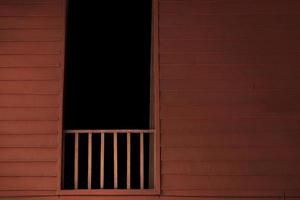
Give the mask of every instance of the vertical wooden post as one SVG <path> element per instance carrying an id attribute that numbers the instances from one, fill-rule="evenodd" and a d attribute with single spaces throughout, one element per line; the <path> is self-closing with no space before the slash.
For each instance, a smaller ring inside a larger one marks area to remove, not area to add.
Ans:
<path id="1" fill-rule="evenodd" d="M 105 137 L 104 132 L 101 132 L 101 142 L 100 157 L 100 163 L 101 161 L 100 166 L 100 188 L 103 189 L 104 187 L 104 154 L 105 156 L 104 151 L 105 144 L 104 139 Z"/>
<path id="2" fill-rule="evenodd" d="M 114 188 L 117 189 L 118 187 L 118 151 L 117 136 L 117 132 L 114 132 L 113 136 L 114 140 Z"/>
<path id="3" fill-rule="evenodd" d="M 154 144 L 154 134 L 152 133 L 148 133 L 149 137 L 149 167 L 150 165 L 149 170 L 149 188 L 154 188 L 154 153 L 155 155 L 154 149 L 155 151 Z"/>
<path id="4" fill-rule="evenodd" d="M 140 134 L 140 189 L 144 189 L 144 134 L 142 131 Z"/>
<path id="5" fill-rule="evenodd" d="M 127 189 L 130 189 L 131 187 L 131 137 L 130 132 L 127 132 Z"/>
<path id="6" fill-rule="evenodd" d="M 90 131 L 88 134 L 88 189 L 91 189 L 91 185 L 92 171 L 92 134 Z"/>
<path id="7" fill-rule="evenodd" d="M 75 150 L 74 155 L 75 153 L 74 160 L 74 189 L 78 189 L 78 157 L 79 137 L 78 132 L 75 132 L 75 147 L 74 152 Z"/>

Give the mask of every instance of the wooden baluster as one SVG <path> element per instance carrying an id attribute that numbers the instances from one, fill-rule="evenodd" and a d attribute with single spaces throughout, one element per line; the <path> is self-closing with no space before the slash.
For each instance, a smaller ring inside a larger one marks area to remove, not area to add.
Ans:
<path id="1" fill-rule="evenodd" d="M 79 136 L 78 132 L 75 132 L 75 145 L 74 152 L 75 150 L 74 155 L 75 153 L 74 160 L 75 158 L 74 163 L 74 189 L 78 189 L 78 157 L 79 141 Z"/>
<path id="2" fill-rule="evenodd" d="M 92 171 L 92 134 L 90 131 L 88 134 L 88 189 L 91 189 L 91 185 Z"/>
<path id="3" fill-rule="evenodd" d="M 114 188 L 117 189 L 118 187 L 118 151 L 117 136 L 117 132 L 114 132 L 113 136 L 114 140 Z"/>
<path id="4" fill-rule="evenodd" d="M 144 189 L 144 134 L 142 131 L 140 134 L 140 189 Z"/>
<path id="5" fill-rule="evenodd" d="M 127 132 L 127 189 L 130 189 L 131 187 L 131 137 L 130 132 Z"/>
<path id="6" fill-rule="evenodd" d="M 100 188 L 103 189 L 104 187 L 104 157 L 105 153 L 104 155 L 105 139 L 104 141 L 105 137 L 104 132 L 101 132 L 101 142 L 100 157 L 100 163 L 101 161 L 100 166 Z"/>

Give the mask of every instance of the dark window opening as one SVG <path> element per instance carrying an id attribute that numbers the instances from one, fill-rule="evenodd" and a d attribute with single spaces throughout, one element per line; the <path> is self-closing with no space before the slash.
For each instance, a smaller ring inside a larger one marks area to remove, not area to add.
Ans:
<path id="1" fill-rule="evenodd" d="M 150 71 L 151 49 L 151 0 L 116 1 L 105 1 L 101 2 L 101 7 L 97 6 L 97 1 L 87 1 L 71 0 L 68 4 L 67 36 L 64 99 L 64 129 L 148 129 L 150 118 Z"/>
<path id="2" fill-rule="evenodd" d="M 151 99 L 151 11 L 152 4 L 151 0 L 114 1 L 103 1 L 99 6 L 96 1 L 89 1 L 69 0 L 68 5 L 66 45 L 65 79 L 64 86 L 64 117 L 63 122 L 64 130 L 150 130 L 151 113 L 150 109 Z M 114 184 L 114 134 L 104 133 L 73 132 L 64 134 L 63 147 L 64 151 L 63 156 L 62 189 L 111 189 L 116 188 Z M 153 151 L 150 138 L 152 133 L 144 133 L 143 134 L 143 168 L 141 168 L 141 133 L 132 133 L 130 137 L 130 160 L 130 189 L 142 189 L 141 184 L 146 189 L 151 188 L 150 178 L 153 165 L 150 161 L 150 151 Z M 124 189 L 128 188 L 127 162 L 128 158 L 128 140 L 127 133 L 117 134 L 117 174 L 117 189 Z M 101 146 L 104 142 L 104 162 L 105 175 L 101 178 Z M 91 181 L 89 177 L 89 148 L 91 148 Z M 78 161 L 78 172 L 76 176 L 74 167 Z M 141 181 L 141 169 L 143 169 L 143 185 Z M 78 147 L 78 154 L 75 153 L 76 143 Z M 103 177 L 103 187 L 100 186 Z M 77 179 L 78 185 L 74 186 Z M 79 138 L 76 140 L 76 133 Z M 88 138 L 91 133 L 91 139 Z"/>

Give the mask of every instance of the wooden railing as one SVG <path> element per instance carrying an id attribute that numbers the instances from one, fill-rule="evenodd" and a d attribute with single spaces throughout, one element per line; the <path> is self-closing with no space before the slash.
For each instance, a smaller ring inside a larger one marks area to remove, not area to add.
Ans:
<path id="1" fill-rule="evenodd" d="M 92 134 L 101 134 L 100 149 L 100 189 L 104 189 L 104 184 L 105 170 L 104 166 L 105 158 L 105 138 L 104 140 L 106 134 L 113 134 L 113 158 L 114 162 L 113 166 L 114 176 L 114 189 L 118 189 L 118 138 L 117 140 L 118 134 L 126 134 L 127 140 L 126 138 L 127 144 L 127 166 L 126 164 L 127 171 L 126 188 L 131 189 L 131 138 L 131 134 L 139 134 L 140 142 L 139 140 L 140 150 L 139 152 L 140 156 L 140 177 L 139 175 L 140 181 L 140 189 L 144 189 L 144 168 L 145 170 L 144 161 L 144 134 L 154 134 L 155 131 L 150 129 L 151 130 L 65 130 L 63 134 L 74 134 L 75 139 L 74 158 L 74 189 L 78 189 L 78 173 L 79 173 L 78 169 L 79 163 L 78 165 L 79 157 L 79 134 L 88 134 L 88 162 L 87 189 L 92 189 L 92 140 Z M 153 150 L 148 151 L 154 151 Z"/>

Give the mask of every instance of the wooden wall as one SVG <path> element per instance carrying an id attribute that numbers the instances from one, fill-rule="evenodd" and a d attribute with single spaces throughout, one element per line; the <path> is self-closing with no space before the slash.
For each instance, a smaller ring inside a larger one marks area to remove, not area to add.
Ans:
<path id="1" fill-rule="evenodd" d="M 300 195 L 300 137 L 299 133 L 300 105 L 300 63 L 299 59 L 300 49 L 300 1 L 292 0 L 160 0 L 159 19 L 160 55 L 160 67 L 162 158 L 162 194 L 185 196 L 205 196 L 209 195 L 232 196 L 282 196 L 285 191 L 286 196 Z"/>
<path id="2" fill-rule="evenodd" d="M 61 130 L 61 99 L 64 44 L 64 5 L 62 0 L 0 0 L 0 196 L 12 195 L 55 194 L 58 188 L 59 178 L 59 145 Z"/>
<path id="3" fill-rule="evenodd" d="M 300 99 L 299 59 L 300 41 L 300 1 L 293 0 L 159 0 L 159 38 L 161 145 L 161 196 L 145 197 L 92 197 L 58 196 L 60 178 L 59 169 L 61 132 L 62 84 L 64 52 L 64 24 L 65 16 L 63 0 L 0 0 L 0 197 L 5 199 L 9 196 L 20 196 L 12 199 L 68 200 L 123 199 L 149 200 L 160 199 L 165 200 L 208 199 L 215 200 L 224 198 L 232 200 L 247 198 L 252 200 L 269 199 L 279 199 L 300 200 L 300 107 L 298 103 Z"/>

